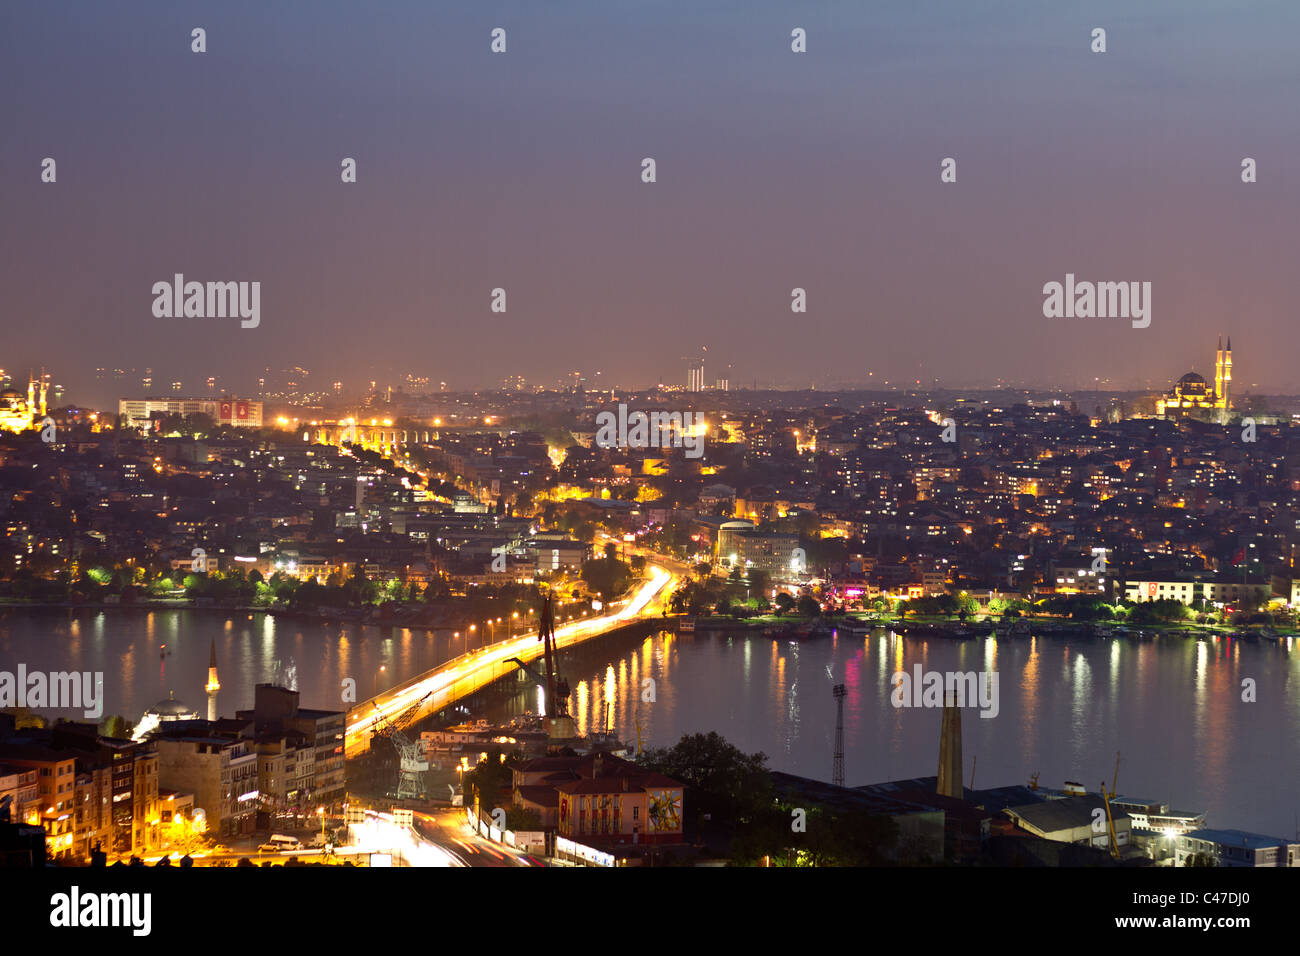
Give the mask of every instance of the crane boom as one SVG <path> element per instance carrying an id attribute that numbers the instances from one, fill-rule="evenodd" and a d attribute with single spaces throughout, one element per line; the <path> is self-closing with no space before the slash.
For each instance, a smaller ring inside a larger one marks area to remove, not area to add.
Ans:
<path id="1" fill-rule="evenodd" d="M 546 717 L 555 717 L 555 663 L 552 647 L 554 623 L 551 598 L 548 594 L 544 599 L 539 620 L 539 639 L 544 643 L 544 658 L 546 697 Z"/>
<path id="2" fill-rule="evenodd" d="M 1110 800 L 1116 796 L 1117 779 L 1121 753 L 1117 751 L 1114 775 L 1111 788 L 1108 792 L 1103 779 L 1100 785 L 1105 804 L 1109 841 L 1109 850 L 1112 857 L 1116 859 L 1120 858 L 1115 827 L 1110 804 Z"/>
<path id="3" fill-rule="evenodd" d="M 549 739 L 552 744 L 573 739 L 577 734 L 575 722 L 569 713 L 569 703 L 570 689 L 568 683 L 558 672 L 558 650 L 556 645 L 552 599 L 549 594 L 544 597 L 540 617 L 539 638 L 544 644 L 544 658 L 546 678 L 546 689 L 545 714 Z"/>
<path id="4" fill-rule="evenodd" d="M 398 779 L 394 795 L 400 800 L 422 797 L 425 791 L 424 774 L 430 767 L 419 745 L 411 740 L 402 730 L 410 722 L 433 693 L 431 690 L 419 700 L 409 705 L 392 717 L 386 717 L 375 703 L 374 708 L 378 713 L 375 723 L 375 734 L 383 734 L 389 738 L 398 757 Z"/>

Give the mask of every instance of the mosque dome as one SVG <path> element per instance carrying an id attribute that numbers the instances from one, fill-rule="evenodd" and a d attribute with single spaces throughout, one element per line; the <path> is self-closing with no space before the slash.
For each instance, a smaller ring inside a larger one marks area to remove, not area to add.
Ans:
<path id="1" fill-rule="evenodd" d="M 175 699 L 173 690 L 167 699 L 161 700 L 146 711 L 146 716 L 153 714 L 161 721 L 189 719 L 196 719 L 198 716 L 197 712 L 183 702 Z"/>

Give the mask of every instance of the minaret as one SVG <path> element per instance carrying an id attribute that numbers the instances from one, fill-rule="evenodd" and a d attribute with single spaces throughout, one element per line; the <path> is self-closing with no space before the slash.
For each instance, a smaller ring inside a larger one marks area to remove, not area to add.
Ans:
<path id="1" fill-rule="evenodd" d="M 1231 408 L 1230 389 L 1232 374 L 1232 359 L 1231 340 L 1229 335 L 1224 356 L 1223 383 L 1223 412 L 1225 423 L 1228 419 Z"/>
<path id="2" fill-rule="evenodd" d="M 1214 390 L 1214 400 L 1216 407 L 1221 403 L 1224 393 L 1224 389 L 1223 372 L 1224 368 L 1223 361 L 1223 338 L 1220 334 L 1216 351 Z"/>
<path id="3" fill-rule="evenodd" d="M 210 652 L 209 675 L 205 689 L 208 699 L 207 720 L 212 721 L 219 719 L 218 713 L 217 698 L 220 687 L 218 677 L 215 647 L 215 639 L 212 640 Z"/>
<path id="4" fill-rule="evenodd" d="M 958 799 L 964 799 L 962 776 L 963 759 L 960 709 L 956 704 L 955 698 L 946 694 L 942 717 L 939 764 L 936 793 Z"/>

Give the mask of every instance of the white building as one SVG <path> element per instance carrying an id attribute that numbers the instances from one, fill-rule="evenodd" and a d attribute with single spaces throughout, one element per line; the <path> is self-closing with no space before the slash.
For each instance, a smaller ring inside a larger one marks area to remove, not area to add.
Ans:
<path id="1" fill-rule="evenodd" d="M 1219 867 L 1300 867 L 1300 843 L 1239 830 L 1215 829 L 1206 828 L 1191 831 L 1177 837 L 1176 850 L 1176 866 L 1185 866 L 1188 858 L 1196 854 L 1209 854 Z"/>
<path id="2" fill-rule="evenodd" d="M 1238 605 L 1245 604 L 1253 605 L 1266 603 L 1271 595 L 1271 585 L 1267 583 L 1236 580 L 1205 580 L 1201 581 L 1146 579 L 1129 579 L 1125 586 L 1125 598 L 1135 602 L 1173 599 L 1190 606 L 1199 597 L 1212 604 Z"/>
<path id="3" fill-rule="evenodd" d="M 146 398 L 133 400 L 119 399 L 119 414 L 124 416 L 125 426 L 131 428 L 149 428 L 152 416 L 177 415 L 188 416 L 198 414 L 208 415 L 216 424 L 241 427 L 262 428 L 263 402 L 234 398 L 204 399 Z"/>
<path id="4" fill-rule="evenodd" d="M 1044 801 L 1027 805 L 1005 808 L 1002 812 L 1013 820 L 1021 829 L 1047 840 L 1104 849 L 1109 849 L 1109 831 L 1106 825 L 1104 803 L 1100 795 L 1086 794 Z M 1129 816 L 1111 806 L 1117 848 L 1121 851 L 1130 843 L 1131 821 Z"/>

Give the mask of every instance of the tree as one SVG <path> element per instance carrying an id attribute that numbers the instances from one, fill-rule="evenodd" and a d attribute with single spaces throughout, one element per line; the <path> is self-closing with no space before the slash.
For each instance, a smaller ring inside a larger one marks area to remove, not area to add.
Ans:
<path id="1" fill-rule="evenodd" d="M 490 755 L 484 759 L 471 771 L 464 775 L 464 791 L 472 799 L 477 798 L 479 802 L 479 813 L 488 816 L 493 808 L 509 803 L 509 799 L 503 796 L 503 792 L 509 790 L 512 784 L 512 774 L 505 762 L 495 755 Z"/>
<path id="2" fill-rule="evenodd" d="M 815 598 L 810 595 L 802 595 L 797 602 L 796 607 L 799 614 L 806 617 L 814 617 L 819 615 L 821 610 L 820 605 Z"/>
<path id="3" fill-rule="evenodd" d="M 783 591 L 778 593 L 775 599 L 778 614 L 789 614 L 795 606 L 795 599 L 788 593 Z"/>
<path id="4" fill-rule="evenodd" d="M 739 824 L 753 818 L 772 804 L 772 787 L 764 753 L 745 754 L 714 731 L 707 734 L 685 735 L 671 748 L 645 750 L 640 762 L 647 768 L 682 782 L 690 790 L 684 802 L 688 819 L 696 819 L 703 814 L 711 815 L 712 821 Z"/>
<path id="5" fill-rule="evenodd" d="M 581 577 L 588 587 L 600 594 L 603 601 L 607 602 L 621 593 L 629 586 L 632 577 L 630 567 L 613 556 L 588 561 L 582 568 Z"/>

